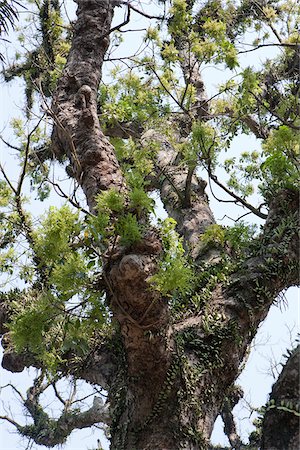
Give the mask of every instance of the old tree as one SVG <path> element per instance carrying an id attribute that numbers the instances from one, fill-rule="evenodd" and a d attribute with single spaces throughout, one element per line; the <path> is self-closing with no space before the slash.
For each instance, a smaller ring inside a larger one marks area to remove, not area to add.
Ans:
<path id="1" fill-rule="evenodd" d="M 155 2 L 92 0 L 76 0 L 76 19 L 68 22 L 64 0 L 30 0 L 26 2 L 6 1 L 0 3 L 2 44 L 8 27 L 18 25 L 18 12 L 27 19 L 19 22 L 20 51 L 12 64 L 2 51 L 3 77 L 7 82 L 18 76 L 24 80 L 26 103 L 23 119 L 13 119 L 14 140 L 1 136 L 9 154 L 18 159 L 12 172 L 6 164 L 1 165 L 1 269 L 0 324 L 4 353 L 2 367 L 14 373 L 29 367 L 37 368 L 35 380 L 25 395 L 11 387 L 24 404 L 26 422 L 19 423 L 10 414 L 0 417 L 37 444 L 51 447 L 65 442 L 72 430 L 104 424 L 113 450 L 207 449 L 216 417 L 222 415 L 231 448 L 298 449 L 297 348 L 292 350 L 263 414 L 260 425 L 247 445 L 242 443 L 235 429 L 232 410 L 243 394 L 235 384 L 253 338 L 276 298 L 287 288 L 298 284 L 299 132 L 299 7 L 296 0 L 219 0 Z M 227 201 L 229 217 L 232 203 L 238 211 L 232 226 L 217 225 L 208 201 L 217 188 L 219 202 Z M 93 385 L 94 399 L 88 409 L 80 408 L 76 391 L 78 379 Z M 52 417 L 42 400 L 50 389 L 61 404 L 61 413 Z M 247 134 L 256 140 L 256 150 L 237 148 L 238 136 Z M 58 387 L 62 378 L 69 378 L 75 386 L 68 398 Z M 47 204 L 44 214 L 38 215 L 30 205 L 29 197 Z M 219 84 L 209 96 L 209 76 L 218 68 Z M 160 221 L 154 216 L 159 198 L 168 217 Z M 126 45 L 127 37 L 134 36 L 134 44 Z M 54 199 L 54 192 L 63 199 L 63 204 Z"/>

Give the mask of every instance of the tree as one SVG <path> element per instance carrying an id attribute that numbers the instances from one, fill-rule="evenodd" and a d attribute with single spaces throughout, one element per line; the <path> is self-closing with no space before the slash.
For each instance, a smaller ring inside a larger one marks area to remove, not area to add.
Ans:
<path id="1" fill-rule="evenodd" d="M 299 36 L 296 30 L 299 8 L 295 0 L 189 1 L 157 2 L 156 11 L 145 11 L 138 2 L 77 0 L 77 21 L 65 26 L 59 1 L 53 0 L 27 3 L 39 13 L 36 42 L 12 65 L 3 70 L 6 82 L 19 75 L 25 80 L 29 133 L 20 119 L 13 122 L 18 145 L 5 142 L 18 156 L 21 166 L 18 182 L 13 181 L 2 166 L 1 197 L 1 269 L 5 275 L 1 297 L 1 330 L 5 352 L 1 365 L 14 373 L 31 366 L 40 370 L 23 401 L 31 422 L 23 426 L 8 416 L 2 418 L 12 423 L 21 434 L 48 448 L 64 442 L 72 430 L 102 423 L 109 426 L 111 449 L 207 449 L 216 417 L 222 414 L 232 449 L 244 447 L 235 430 L 232 408 L 243 394 L 235 384 L 250 344 L 273 302 L 282 291 L 299 283 L 299 79 Z M 294 448 L 298 433 L 294 418 L 299 416 L 295 370 L 295 349 L 287 363 L 262 420 L 263 435 L 254 437 L 247 448 L 282 448 L 282 436 L 269 441 L 281 413 L 287 422 L 286 448 Z M 86 381 L 107 392 L 105 404 L 97 395 L 88 411 L 73 408 L 74 395 L 65 400 L 56 385 L 63 376 Z M 204 177 L 244 210 L 233 226 L 218 226 L 211 210 Z M 133 55 L 112 56 L 122 39 L 122 31 L 134 12 L 150 22 L 141 49 Z M 23 192 L 29 179 L 31 193 L 43 202 L 52 189 L 66 200 L 61 208 L 53 207 L 37 222 L 30 212 Z M 243 133 L 256 136 L 262 151 L 243 152 L 222 162 L 222 154 L 230 149 L 235 138 Z M 240 65 L 241 56 L 262 48 L 278 48 L 276 55 L 257 69 Z M 224 81 L 213 96 L 207 96 L 202 70 L 213 65 L 224 70 Z M 41 396 L 51 387 L 64 407 L 59 418 L 52 418 L 42 407 Z M 49 171 L 56 164 L 64 167 L 74 189 L 69 196 Z M 168 218 L 154 224 L 155 197 L 158 193 Z M 113 84 L 101 83 L 103 65 L 117 60 L 118 64 L 111 73 Z M 124 22 L 112 27 L 114 8 L 125 10 Z M 246 216 L 260 218 L 261 227 L 243 221 Z M 229 178 L 227 183 L 218 176 L 218 167 L 223 166 Z M 259 207 L 251 202 L 253 192 L 260 196 Z M 248 42 L 254 29 L 255 42 Z M 37 120 L 37 100 L 41 106 Z M 290 380 L 290 392 L 284 380 Z"/>
<path id="2" fill-rule="evenodd" d="M 0 2 L 0 40 L 5 41 L 4 35 L 8 34 L 10 25 L 14 29 L 15 23 L 18 19 L 18 7 L 22 8 L 22 5 L 16 0 L 5 0 Z M 4 55 L 0 52 L 0 61 L 3 62 L 4 60 Z"/>

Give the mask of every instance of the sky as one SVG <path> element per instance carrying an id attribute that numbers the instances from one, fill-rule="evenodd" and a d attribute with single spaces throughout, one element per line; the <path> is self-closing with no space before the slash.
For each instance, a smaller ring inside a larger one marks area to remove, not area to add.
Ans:
<path id="1" fill-rule="evenodd" d="M 249 405 L 256 408 L 262 406 L 267 400 L 272 385 L 281 369 L 282 355 L 287 348 L 291 348 L 299 328 L 299 289 L 291 288 L 286 293 L 286 299 L 273 306 L 267 318 L 260 327 L 252 348 L 246 368 L 237 382 L 242 385 L 245 393 L 245 399 L 234 409 L 238 417 L 238 427 L 241 435 L 244 440 L 253 428 L 251 424 L 256 414 L 250 413 Z M 1 107 L 0 124 L 0 131 L 6 138 L 11 139 L 11 132 L 9 128 L 9 122 L 14 117 L 21 117 L 24 104 L 24 96 L 22 83 L 17 80 L 8 84 L 0 83 L 0 104 L 5 106 Z M 100 437 L 104 450 L 109 449 L 101 431 L 94 429 L 73 432 L 63 449 L 68 450 L 85 450 L 96 448 L 97 440 Z M 34 445 L 27 447 L 28 443 L 16 433 L 11 425 L 1 422 L 0 427 L 0 447 L 4 450 L 11 450 L 31 448 L 34 450 L 46 448 Z M 11 382 L 24 392 L 32 380 L 33 370 L 24 370 L 20 375 L 1 370 L 1 386 Z M 217 221 L 226 225 L 232 224 L 230 217 L 234 217 L 237 213 L 236 207 L 216 202 L 211 195 L 211 205 Z M 22 417 L 22 408 L 9 389 L 2 389 L 0 407 L 9 400 L 12 406 L 12 417 L 17 420 Z M 203 76 L 208 85 L 208 93 L 212 92 L 216 85 L 224 80 L 225 73 L 219 70 L 214 70 L 210 67 L 203 72 Z M 230 157 L 242 148 L 246 150 L 253 150 L 258 147 L 257 140 L 248 136 L 244 136 L 236 140 L 230 151 Z M 15 174 L 15 161 L 10 157 L 9 150 L 0 142 L 0 159 L 13 178 Z M 218 418 L 212 439 L 213 444 L 229 445 L 227 440 L 222 431 L 222 422 Z M 136 33 L 126 33 L 126 51 L 132 52 L 136 45 Z M 145 20 L 133 14 L 129 29 L 145 27 Z M 245 57 L 245 64 L 256 64 L 259 58 L 265 58 L 267 54 L 262 52 L 258 54 L 254 52 L 249 61 L 249 56 Z M 117 9 L 115 24 L 123 22 L 123 13 L 122 9 Z M 70 0 L 66 2 L 70 18 L 74 13 L 74 3 Z M 214 187 L 214 195 L 225 197 L 218 187 Z M 17 44 L 12 40 L 9 55 L 13 53 L 13 47 Z M 143 7 L 149 11 L 149 2 L 145 2 Z M 49 398 L 47 403 L 51 403 L 54 399 Z M 40 208 L 36 202 L 33 208 Z M 84 393 L 88 390 L 85 386 Z"/>

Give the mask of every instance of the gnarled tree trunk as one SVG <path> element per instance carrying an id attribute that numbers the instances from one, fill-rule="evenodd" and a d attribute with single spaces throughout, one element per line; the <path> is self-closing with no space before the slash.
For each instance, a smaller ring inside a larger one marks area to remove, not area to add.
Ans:
<path id="1" fill-rule="evenodd" d="M 163 295 L 150 284 L 151 277 L 157 273 L 164 251 L 159 232 L 149 225 L 139 243 L 126 247 L 116 245 L 114 249 L 109 248 L 105 256 L 101 292 L 105 289 L 107 301 L 111 309 L 117 328 L 109 347 L 101 342 L 95 344 L 84 367 L 68 366 L 68 371 L 85 380 L 98 384 L 107 390 L 110 412 L 111 450 L 195 450 L 207 448 L 215 421 L 234 390 L 234 384 L 246 353 L 260 323 L 264 320 L 274 299 L 283 289 L 296 283 L 298 279 L 299 242 L 297 232 L 299 209 L 299 196 L 294 190 L 284 189 L 270 201 L 268 216 L 261 234 L 248 250 L 248 255 L 241 264 L 234 264 L 229 271 L 217 245 L 206 247 L 199 243 L 201 236 L 215 222 L 205 191 L 206 183 L 194 174 L 194 170 L 178 164 L 176 149 L 164 134 L 151 129 L 139 137 L 141 148 L 150 141 L 156 142 L 157 150 L 153 170 L 152 189 L 158 189 L 165 208 L 170 216 L 176 220 L 178 232 L 198 276 L 205 266 L 215 282 L 210 284 L 208 294 L 203 284 L 190 295 L 198 294 L 201 301 L 199 307 L 189 312 L 189 300 L 179 318 L 171 313 L 170 298 Z M 69 159 L 69 171 L 83 189 L 91 212 L 96 214 L 96 195 L 111 188 L 126 195 L 128 191 L 113 146 L 101 130 L 97 114 L 97 95 L 104 56 L 108 46 L 114 2 L 93 0 L 76 0 L 78 9 L 72 44 L 67 63 L 54 95 L 51 113 L 54 123 L 52 138 L 54 156 L 59 158 L 63 155 Z M 203 84 L 196 63 L 186 57 L 185 41 L 181 40 L 177 44 L 182 57 L 182 67 L 185 79 L 197 89 L 193 118 L 206 120 L 209 114 Z M 287 413 L 271 410 L 265 415 L 264 449 L 285 448 L 272 432 L 278 420 L 285 420 Z M 280 386 L 287 384 L 283 374 L 274 388 L 272 397 L 287 399 Z M 289 427 L 289 449 L 294 448 L 295 438 L 294 418 Z M 95 407 L 90 411 L 95 422 L 103 420 L 103 411 Z M 8 352 L 3 363 L 8 368 L 16 364 L 13 354 Z M 50 446 L 56 441 L 48 436 L 38 442 Z M 79 424 L 67 421 L 62 424 L 69 431 Z M 32 398 L 28 404 L 33 417 L 36 406 Z M 18 359 L 21 368 L 29 364 L 25 357 Z M 296 356 L 285 368 L 294 376 L 290 364 L 296 364 Z M 224 277 L 214 277 L 216 268 Z M 86 416 L 81 416 L 82 424 L 86 420 Z M 178 132 L 178 144 L 182 137 Z"/>

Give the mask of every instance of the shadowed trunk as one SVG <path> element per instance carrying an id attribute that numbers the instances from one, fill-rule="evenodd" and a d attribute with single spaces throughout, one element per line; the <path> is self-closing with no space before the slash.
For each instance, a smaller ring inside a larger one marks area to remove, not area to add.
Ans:
<path id="1" fill-rule="evenodd" d="M 264 450 L 279 450 L 283 449 L 290 450 L 294 450 L 300 448 L 300 435 L 299 422 L 300 414 L 299 391 L 299 371 L 300 345 L 293 352 L 286 363 L 277 381 L 273 386 L 266 412 L 264 416 L 262 427 L 262 444 L 261 448 Z"/>

